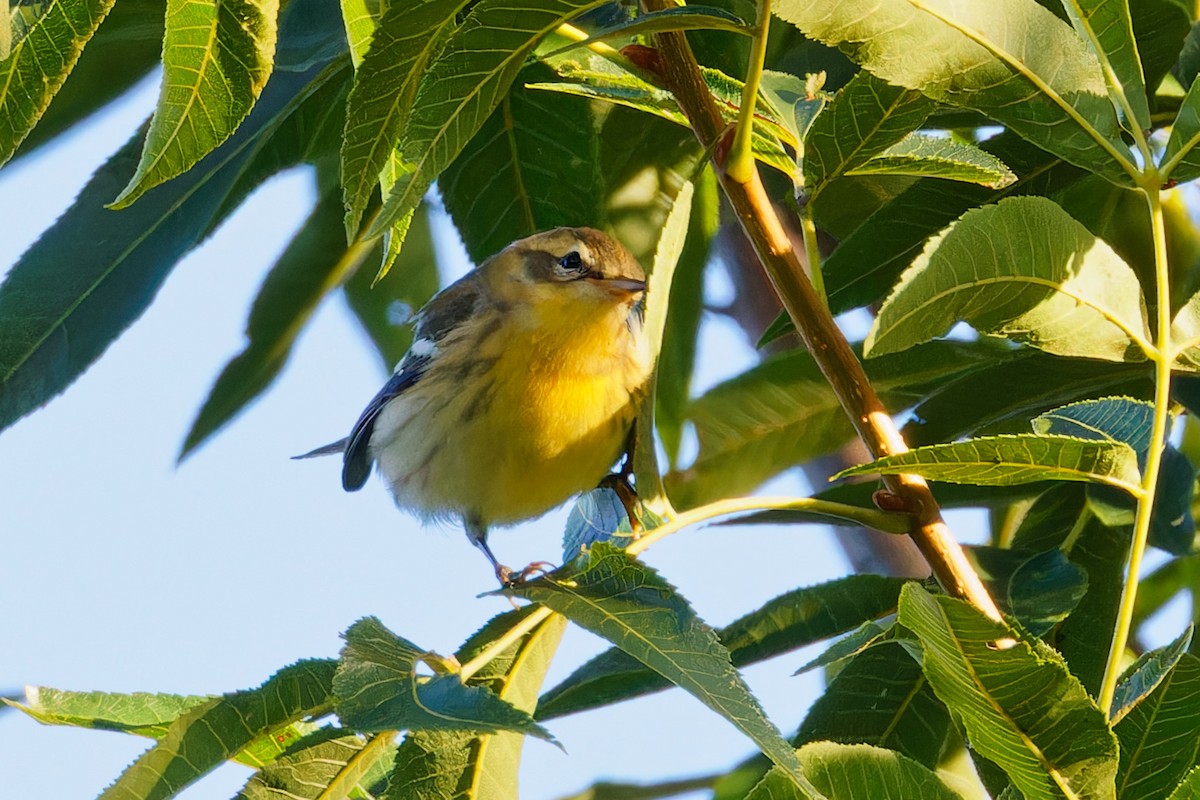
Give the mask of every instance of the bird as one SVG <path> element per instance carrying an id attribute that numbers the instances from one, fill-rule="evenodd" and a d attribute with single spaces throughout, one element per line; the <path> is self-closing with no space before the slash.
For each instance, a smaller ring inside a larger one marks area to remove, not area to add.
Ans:
<path id="1" fill-rule="evenodd" d="M 645 273 L 635 257 L 616 239 L 597 229 L 561 227 L 517 240 L 438 293 L 416 314 L 413 342 L 392 376 L 367 405 L 347 437 L 297 458 L 342 453 L 342 486 L 347 492 L 362 489 L 376 464 L 397 505 L 429 521 L 458 517 L 470 541 L 484 553 L 503 586 L 513 582 L 513 572 L 497 560 L 488 543 L 489 529 L 537 517 L 578 494 L 598 486 L 624 451 L 650 378 L 652 361 L 642 322 L 647 283 Z"/>

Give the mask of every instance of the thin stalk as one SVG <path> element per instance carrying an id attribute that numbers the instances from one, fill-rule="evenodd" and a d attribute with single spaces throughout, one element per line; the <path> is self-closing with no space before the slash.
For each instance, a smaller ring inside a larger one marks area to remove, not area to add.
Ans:
<path id="1" fill-rule="evenodd" d="M 845 504 L 808 498 L 739 497 L 721 500 L 681 512 L 664 524 L 648 531 L 624 549 L 630 555 L 637 555 L 656 542 L 689 526 L 718 517 L 753 511 L 774 510 L 801 510 L 835 519 L 854 522 L 863 526 L 901 535 L 907 531 L 907 520 L 902 516 Z"/>
<path id="2" fill-rule="evenodd" d="M 1138 500 L 1126 578 L 1105 671 L 1098 698 L 1098 705 L 1106 716 L 1110 715 L 1117 682 L 1121 672 L 1121 664 L 1131 632 L 1142 560 L 1147 544 L 1168 420 L 1171 367 L 1174 356 L 1170 341 L 1171 317 L 1167 250 L 1160 189 L 1152 186 L 1144 190 L 1149 209 L 1154 247 L 1157 306 L 1157 351 L 1154 355 L 1155 371 L 1154 415 L 1149 449 L 1141 483 L 1142 492 Z"/>
<path id="3" fill-rule="evenodd" d="M 737 128 L 726 168 L 727 173 L 732 180 L 743 184 L 749 182 L 755 168 L 751 146 L 752 142 L 753 123 L 760 81 L 764 64 L 771 14 L 771 0 L 759 0 L 755 30 L 753 37 L 746 78 L 743 88 Z"/>
<path id="4" fill-rule="evenodd" d="M 823 279 L 823 273 L 815 223 L 813 217 L 812 203 L 808 202 L 801 208 L 800 221 L 810 279 L 814 290 L 822 303 L 827 309 L 828 301 Z"/>
<path id="5" fill-rule="evenodd" d="M 459 676 L 464 683 L 481 669 L 555 612 L 542 605 L 532 612 L 502 636 L 461 667 L 459 671 Z"/>

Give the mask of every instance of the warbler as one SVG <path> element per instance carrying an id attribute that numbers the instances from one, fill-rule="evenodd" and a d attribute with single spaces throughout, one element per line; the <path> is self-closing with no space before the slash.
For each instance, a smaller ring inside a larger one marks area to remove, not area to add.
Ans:
<path id="1" fill-rule="evenodd" d="M 459 516 L 471 542 L 483 551 L 503 584 L 509 582 L 510 570 L 498 561 L 487 544 L 488 528 L 537 517 L 578 493 L 596 486 L 620 456 L 648 381 L 652 361 L 641 325 L 646 274 L 630 252 L 611 236 L 590 228 L 557 228 L 515 242 L 433 297 L 416 315 L 414 341 L 392 377 L 366 407 L 347 438 L 301 457 L 343 452 L 342 486 L 349 492 L 362 488 L 376 462 L 398 505 L 427 519 Z"/>

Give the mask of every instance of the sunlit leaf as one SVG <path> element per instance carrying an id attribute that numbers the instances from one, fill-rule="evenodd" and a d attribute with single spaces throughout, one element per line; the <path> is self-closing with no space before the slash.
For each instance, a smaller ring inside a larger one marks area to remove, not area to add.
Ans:
<path id="1" fill-rule="evenodd" d="M 136 760 L 101 796 L 102 800 L 155 800 L 170 797 L 272 731 L 296 721 L 329 713 L 333 709 L 332 683 L 336 662 L 329 660 L 300 661 L 280 671 L 260 687 L 214 699 L 193 708 L 176 719 L 156 745 Z"/>
<path id="2" fill-rule="evenodd" d="M 1112 798 L 1117 765 L 1117 743 L 1099 709 L 1053 650 L 1039 642 L 1016 641 L 1008 647 L 996 647 L 997 640 L 1015 637 L 1010 628 L 987 618 L 964 602 L 947 597 L 934 597 L 913 583 L 901 591 L 900 622 L 918 636 L 922 646 L 922 667 L 936 693 L 962 723 L 973 748 L 999 765 L 1028 800 L 1086 797 Z"/>
<path id="3" fill-rule="evenodd" d="M 1023 342 L 1056 354 L 1120 361 L 1144 359 L 1151 341 L 1144 304 L 1136 275 L 1111 249 L 1044 197 L 1008 198 L 998 204 L 970 211 L 928 243 L 924 252 L 903 275 L 881 310 L 864 346 L 868 355 L 893 352 L 944 334 L 956 321 L 965 320 L 982 332 Z"/>
<path id="4" fill-rule="evenodd" d="M 701 622 L 684 599 L 654 572 L 607 543 L 597 543 L 584 557 L 556 572 L 513 588 L 514 593 L 549 607 L 588 630 L 602 637 L 687 691 L 722 716 L 758 745 L 773 762 L 782 767 L 792 782 L 801 787 L 810 788 L 793 751 L 768 718 L 732 664 L 728 650 L 722 646 L 715 633 Z"/>
<path id="5" fill-rule="evenodd" d="M 944 783 L 932 769 L 893 751 L 861 744 L 840 744 L 832 742 L 815 742 L 801 747 L 798 754 L 806 774 L 810 774 L 815 785 L 830 798 L 859 798 L 875 800 L 908 800 L 915 797 L 924 800 L 963 800 L 962 796 Z M 746 800 L 808 800 L 809 796 L 791 784 L 776 767 L 746 796 Z"/>
<path id="6" fill-rule="evenodd" d="M 357 68 L 354 85 L 348 97 L 346 120 L 341 152 L 341 177 L 346 208 L 346 232 L 352 237 L 357 231 L 371 195 L 376 188 L 389 157 L 396 148 L 406 127 L 423 73 L 454 29 L 456 16 L 466 4 L 466 0 L 419 0 L 415 2 L 397 2 L 387 6 L 373 31 L 370 45 Z"/>
<path id="7" fill-rule="evenodd" d="M 527 712 L 521 711 L 484 688 L 465 684 L 458 674 L 423 675 L 417 668 L 427 653 L 385 628 L 376 618 L 368 617 L 356 623 L 343 635 L 346 641 L 334 683 L 337 700 L 337 713 L 346 726 L 359 731 L 377 731 L 406 729 L 481 733 L 515 730 L 552 741 L 550 733 L 534 722 Z"/>
<path id="8" fill-rule="evenodd" d="M 517 800 L 517 775 L 524 738 L 523 733 L 507 732 L 479 736 L 467 733 L 438 731 L 415 731 L 408 734 L 398 752 L 386 800 L 442 800 L 449 798 L 468 800 Z M 540 687 L 566 625 L 564 617 L 552 615 L 497 655 L 471 680 L 523 712 L 533 712 Z M 505 613 L 493 619 L 467 641 L 456 655 L 465 664 L 527 617 L 537 607 L 528 606 L 519 611 Z"/>
<path id="9" fill-rule="evenodd" d="M 833 477 L 840 478 L 858 475 L 914 473 L 935 481 L 989 485 L 1010 485 L 1048 480 L 1089 481 L 1118 487 L 1136 496 L 1140 491 L 1140 480 L 1135 451 L 1123 443 L 1087 441 L 1067 436 L 1001 435 L 939 445 L 929 445 L 844 470 Z"/>
<path id="10" fill-rule="evenodd" d="M 606 213 L 603 174 L 596 153 L 599 147 L 599 120 L 590 102 L 574 96 L 528 89 L 523 84 L 551 79 L 555 75 L 540 62 L 521 70 L 515 85 L 439 179 L 439 189 L 470 257 L 477 263 L 500 251 L 512 241 L 558 226 L 604 227 Z"/>
<path id="11" fill-rule="evenodd" d="M 1015 181 L 1015 177 L 1005 165 L 989 153 L 974 146 L 945 137 L 919 134 L 910 134 L 860 165 L 847 171 L 849 175 L 901 175 L 938 178 L 979 184 L 988 188 L 997 189 L 1010 185 Z"/>
<path id="12" fill-rule="evenodd" d="M 0 54 L 0 166 L 7 161 L 38 121 L 73 68 L 83 49 L 113 5 L 113 0 L 51 0 L 40 16 L 18 41 L 9 41 L 9 47 Z M 4 18 L 5 33 L 11 34 L 11 23 Z"/>
<path id="13" fill-rule="evenodd" d="M 1128 0 L 1066 0 L 1063 4 L 1077 33 L 1088 43 L 1100 62 L 1114 106 L 1123 118 L 1128 129 L 1144 132 L 1150 129 L 1150 114 L 1141 62 L 1131 20 Z"/>
<path id="14" fill-rule="evenodd" d="M 1117 117 L 1109 100 L 1099 61 L 1070 27 L 1032 0 L 1001 0 L 985 4 L 962 4 L 947 0 L 850 0 L 831 5 L 820 0 L 779 0 L 772 9 L 809 36 L 836 47 L 887 82 L 918 90 L 937 101 L 977 110 L 1003 124 L 1044 149 L 1117 182 L 1128 184 L 1132 158 L 1119 138 Z"/>
<path id="15" fill-rule="evenodd" d="M 144 693 L 122 694 L 99 692 L 73 692 L 44 687 L 27 687 L 25 703 L 9 703 L 43 724 L 73 726 L 118 731 L 158 739 L 165 735 L 172 722 L 187 711 L 216 699 L 211 696 L 192 696 Z"/>
<path id="16" fill-rule="evenodd" d="M 854 77 L 815 118 L 804 139 L 803 169 L 804 183 L 808 201 L 812 202 L 823 188 L 823 184 L 855 170 L 921 126 L 934 107 L 934 103 L 918 91 L 890 84 L 864 70 Z"/>
<path id="17" fill-rule="evenodd" d="M 902 580 L 867 574 L 861 574 L 785 593 L 716 632 L 717 637 L 730 653 L 731 664 L 738 667 L 757 662 L 849 630 L 862 621 L 879 617 L 893 610 Z M 546 692 L 539 704 L 537 718 L 544 720 L 621 701 L 670 687 L 670 681 L 621 650 L 613 648 L 590 660 L 558 685 Z"/>
<path id="18" fill-rule="evenodd" d="M 255 773 L 233 800 L 279 800 L 284 794 L 292 800 L 324 800 L 335 797 L 371 798 L 370 789 L 380 782 L 392 768 L 397 748 L 394 733 L 387 733 L 368 738 L 348 733 L 342 729 L 326 727 L 299 740 L 282 755 Z"/>
<path id="19" fill-rule="evenodd" d="M 1174 787 L 1200 759 L 1200 716 L 1195 713 L 1200 700 L 1200 659 L 1186 652 L 1151 693 L 1132 707 L 1114 727 L 1121 749 L 1121 760 L 1117 783 L 1118 798 L 1125 800 L 1155 800 L 1166 797 Z"/>
<path id="20" fill-rule="evenodd" d="M 400 149 L 410 166 L 404 174 L 397 175 L 380 215 L 369 228 L 369 235 L 379 235 L 412 213 L 431 184 L 468 143 L 503 99 L 528 55 L 543 36 L 582 11 L 601 5 L 604 0 L 543 0 L 523 4 L 516 12 L 506 0 L 481 0 L 448 39 L 440 54 L 422 77 Z"/>
<path id="21" fill-rule="evenodd" d="M 124 208 L 135 201 L 147 190 L 186 171 L 230 137 L 249 114 L 271 75 L 277 34 L 279 0 L 168 0 L 164 51 L 164 75 L 158 103 L 135 175 L 112 203 L 113 208 Z"/>

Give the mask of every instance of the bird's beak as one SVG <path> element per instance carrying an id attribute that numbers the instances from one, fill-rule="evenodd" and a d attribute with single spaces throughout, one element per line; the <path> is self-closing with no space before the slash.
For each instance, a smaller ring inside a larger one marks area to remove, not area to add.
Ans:
<path id="1" fill-rule="evenodd" d="M 607 290 L 614 293 L 620 293 L 637 294 L 645 291 L 646 287 L 646 281 L 629 278 L 604 278 L 596 281 L 598 285 Z"/>

